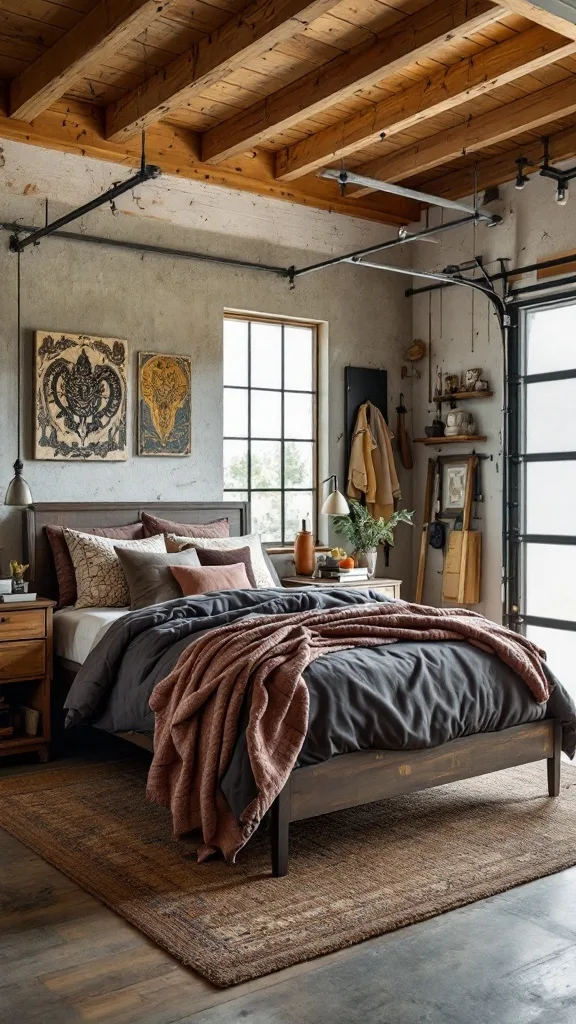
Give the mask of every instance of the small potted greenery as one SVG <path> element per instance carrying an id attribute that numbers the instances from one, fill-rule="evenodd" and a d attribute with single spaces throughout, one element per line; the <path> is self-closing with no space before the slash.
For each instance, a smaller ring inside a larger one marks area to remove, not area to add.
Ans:
<path id="1" fill-rule="evenodd" d="M 344 535 L 353 546 L 353 555 L 359 564 L 366 565 L 369 577 L 373 577 L 375 573 L 378 548 L 382 544 L 394 545 L 394 532 L 399 523 L 404 522 L 411 525 L 414 512 L 403 509 L 393 512 L 390 517 L 374 519 L 366 507 L 353 499 L 349 501 L 350 511 L 349 515 L 335 516 L 333 522 L 335 532 Z"/>

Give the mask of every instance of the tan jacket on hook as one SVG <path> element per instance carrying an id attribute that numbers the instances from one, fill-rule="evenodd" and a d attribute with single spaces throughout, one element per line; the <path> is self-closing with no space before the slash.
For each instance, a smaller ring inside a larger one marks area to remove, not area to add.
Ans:
<path id="1" fill-rule="evenodd" d="M 365 494 L 367 509 L 374 518 L 384 517 L 388 518 L 394 510 L 395 502 L 402 496 L 395 465 L 391 442 L 392 435 L 380 411 L 369 402 L 365 402 L 359 409 L 352 440 L 348 474 L 347 493 L 349 497 L 359 500 Z"/>

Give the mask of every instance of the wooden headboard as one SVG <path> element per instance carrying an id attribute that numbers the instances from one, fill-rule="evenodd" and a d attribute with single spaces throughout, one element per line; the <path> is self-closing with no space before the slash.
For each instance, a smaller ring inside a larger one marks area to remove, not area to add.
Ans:
<path id="1" fill-rule="evenodd" d="M 248 533 L 250 528 L 249 504 L 245 502 L 222 501 L 202 502 L 164 502 L 44 503 L 33 504 L 24 510 L 24 561 L 30 565 L 29 576 L 38 595 L 49 598 L 58 598 L 55 570 L 50 547 L 45 530 L 46 525 L 59 525 L 80 531 L 95 527 L 109 527 L 126 525 L 140 520 L 143 511 L 177 522 L 186 523 L 205 523 L 218 518 L 228 518 L 231 537 Z"/>

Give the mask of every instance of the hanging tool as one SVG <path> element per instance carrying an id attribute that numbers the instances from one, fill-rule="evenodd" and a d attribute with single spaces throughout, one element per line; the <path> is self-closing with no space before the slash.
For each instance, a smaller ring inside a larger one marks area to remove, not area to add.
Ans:
<path id="1" fill-rule="evenodd" d="M 422 602 L 426 568 L 428 544 L 428 533 L 433 511 L 434 488 L 436 468 L 434 459 L 429 459 L 428 463 L 424 501 L 422 530 L 416 582 L 415 599 L 416 603 Z"/>
<path id="2" fill-rule="evenodd" d="M 396 408 L 397 416 L 397 422 L 396 435 L 400 458 L 402 465 L 405 469 L 413 469 L 413 461 L 411 452 L 410 441 L 407 431 L 405 418 L 407 410 L 403 403 L 403 393 L 400 393 L 400 405 Z"/>

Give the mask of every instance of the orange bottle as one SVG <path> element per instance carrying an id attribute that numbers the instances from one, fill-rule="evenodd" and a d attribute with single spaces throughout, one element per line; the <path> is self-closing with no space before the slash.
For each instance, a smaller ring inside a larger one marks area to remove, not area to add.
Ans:
<path id="1" fill-rule="evenodd" d="M 296 575 L 312 576 L 316 567 L 313 533 L 306 529 L 306 519 L 302 521 L 302 530 L 296 535 L 294 547 L 295 563 Z"/>

